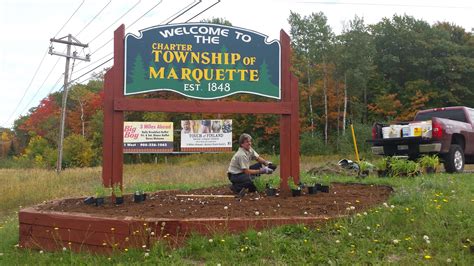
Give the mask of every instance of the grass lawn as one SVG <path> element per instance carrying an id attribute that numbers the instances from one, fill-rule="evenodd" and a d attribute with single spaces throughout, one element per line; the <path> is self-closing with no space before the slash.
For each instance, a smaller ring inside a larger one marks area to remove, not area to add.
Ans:
<path id="1" fill-rule="evenodd" d="M 357 181 L 353 177 L 333 176 L 324 177 L 335 182 L 360 182 L 368 184 L 384 184 L 392 186 L 395 192 L 387 202 L 366 212 L 353 212 L 351 216 L 316 227 L 285 226 L 259 232 L 250 231 L 237 235 L 217 235 L 206 237 L 196 235 L 189 238 L 184 247 L 173 250 L 164 245 L 156 245 L 152 250 L 128 250 L 108 256 L 98 256 L 71 253 L 67 250 L 55 253 L 18 249 L 18 220 L 16 212 L 22 206 L 29 206 L 44 200 L 92 194 L 93 186 L 100 183 L 100 168 L 68 170 L 57 176 L 53 171 L 37 170 L 0 170 L 0 265 L 32 264 L 171 264 L 176 265 L 205 263 L 210 265 L 247 264 L 381 264 L 392 263 L 405 265 L 410 264 L 439 264 L 474 265 L 474 254 L 469 250 L 474 237 L 474 174 L 440 174 L 410 178 L 384 178 L 370 177 Z M 140 165 L 126 166 L 124 179 L 130 190 L 137 183 L 148 184 L 149 189 L 172 188 L 191 188 L 223 184 L 227 182 L 223 174 L 227 164 L 225 159 L 207 158 L 205 162 L 197 160 L 185 160 L 156 165 Z M 302 158 L 302 169 L 307 169 L 324 159 L 318 158 Z"/>

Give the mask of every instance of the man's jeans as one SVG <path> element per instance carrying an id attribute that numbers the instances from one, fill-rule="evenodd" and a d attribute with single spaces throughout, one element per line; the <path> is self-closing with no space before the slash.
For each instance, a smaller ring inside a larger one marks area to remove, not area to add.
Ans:
<path id="1" fill-rule="evenodd" d="M 231 183 L 232 183 L 231 187 L 230 187 L 232 191 L 236 193 L 240 192 L 243 188 L 247 188 L 250 192 L 255 192 L 256 188 L 254 184 L 253 185 L 253 180 L 261 174 L 257 174 L 251 175 L 243 173 L 235 174 L 228 173 L 228 177 Z M 257 163 L 255 164 L 250 166 L 249 168 L 253 170 L 257 170 L 263 167 L 261 163 Z"/>

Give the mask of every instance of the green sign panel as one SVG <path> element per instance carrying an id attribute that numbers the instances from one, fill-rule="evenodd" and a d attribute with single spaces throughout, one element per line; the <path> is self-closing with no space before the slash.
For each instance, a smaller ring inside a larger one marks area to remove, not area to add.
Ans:
<path id="1" fill-rule="evenodd" d="M 157 26 L 142 30 L 139 37 L 128 33 L 125 38 L 125 95 L 129 95 L 157 91 L 173 91 L 188 97 L 200 99 L 216 99 L 239 93 L 248 93 L 272 98 L 280 99 L 280 64 L 281 50 L 279 41 L 267 42 L 267 36 L 256 32 L 240 28 L 214 24 L 200 23 L 186 23 L 173 25 Z"/>

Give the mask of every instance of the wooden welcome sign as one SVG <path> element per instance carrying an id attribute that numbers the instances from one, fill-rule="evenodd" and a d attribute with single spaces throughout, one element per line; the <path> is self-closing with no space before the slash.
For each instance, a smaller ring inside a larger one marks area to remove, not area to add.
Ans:
<path id="1" fill-rule="evenodd" d="M 290 60 L 291 52 L 289 36 L 282 30 L 280 34 L 280 41 L 267 42 L 267 36 L 256 32 L 236 27 L 203 23 L 187 23 L 152 27 L 140 31 L 140 36 L 129 34 L 125 35 L 125 28 L 122 24 L 114 33 L 114 66 L 105 74 L 104 93 L 103 167 L 102 176 L 104 186 L 110 187 L 114 184 L 123 184 L 123 157 L 124 111 L 201 113 L 280 114 L 280 164 L 281 190 L 288 190 L 288 177 L 292 176 L 297 183 L 299 179 L 299 103 L 297 79 L 290 73 Z M 186 100 L 146 99 L 129 98 L 125 96 L 154 91 L 173 91 L 191 99 Z M 275 102 L 224 102 L 211 100 L 241 93 L 247 93 L 275 99 Z"/>

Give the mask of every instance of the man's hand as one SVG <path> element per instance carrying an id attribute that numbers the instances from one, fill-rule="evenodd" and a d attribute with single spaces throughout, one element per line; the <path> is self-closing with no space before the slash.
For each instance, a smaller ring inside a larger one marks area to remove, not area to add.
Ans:
<path id="1" fill-rule="evenodd" d="M 274 171 L 270 168 L 266 166 L 264 168 L 263 166 L 260 170 L 260 173 L 265 174 L 272 174 L 273 172 Z"/>

